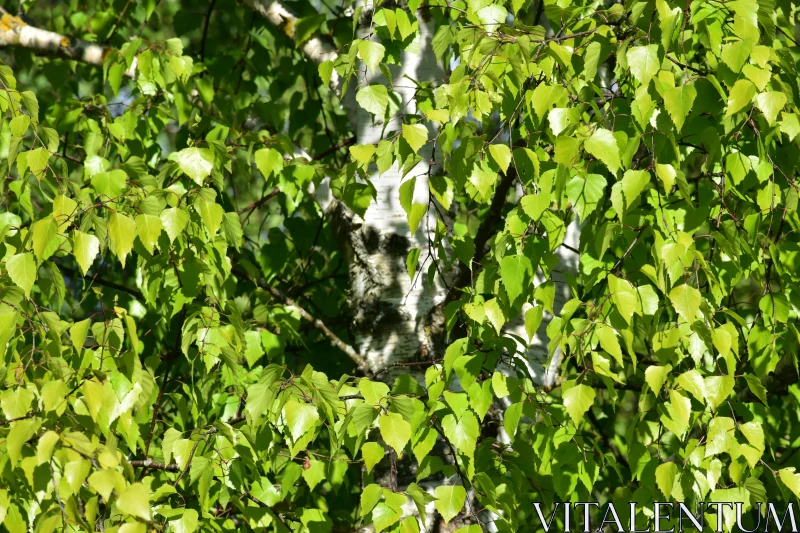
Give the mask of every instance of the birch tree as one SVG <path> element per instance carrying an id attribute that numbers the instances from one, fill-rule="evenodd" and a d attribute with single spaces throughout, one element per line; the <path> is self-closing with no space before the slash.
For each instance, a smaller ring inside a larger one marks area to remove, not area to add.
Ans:
<path id="1" fill-rule="evenodd" d="M 652 2 L 445 0 L 330 4 L 257 0 L 24 2 L 0 9 L 0 524 L 7 531 L 461 531 L 514 531 L 543 528 L 538 511 L 565 501 L 611 502 L 628 511 L 627 502 L 741 502 L 749 530 L 759 524 L 757 504 L 800 498 L 797 409 L 797 136 L 795 2 Z M 705 514 L 710 528 L 731 530 L 738 516 Z M 582 529 L 601 528 L 605 513 L 597 506 Z M 641 526 L 649 514 L 618 517 Z"/>

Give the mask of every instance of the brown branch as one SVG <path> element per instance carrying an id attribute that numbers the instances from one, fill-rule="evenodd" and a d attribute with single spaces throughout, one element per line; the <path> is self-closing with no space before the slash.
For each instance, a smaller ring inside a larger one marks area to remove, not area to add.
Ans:
<path id="1" fill-rule="evenodd" d="M 93 283 L 119 291 L 126 293 L 140 300 L 144 300 L 144 296 L 141 291 L 119 284 L 115 282 L 103 279 L 104 278 L 95 277 L 93 279 Z M 72 275 L 79 275 L 84 277 L 80 272 L 73 268 L 59 264 L 57 264 L 58 268 Z"/>
<path id="2" fill-rule="evenodd" d="M 239 210 L 237 214 L 241 215 L 247 212 L 251 212 L 270 200 L 281 191 L 276 187 L 271 191 L 263 197 L 255 202 Z"/>
<path id="3" fill-rule="evenodd" d="M 201 40 L 200 55 L 200 61 L 204 63 L 205 57 L 205 49 L 208 32 L 211 16 L 217 0 L 211 0 L 209 7 L 206 14 L 203 28 Z"/>
<path id="4" fill-rule="evenodd" d="M 356 137 L 351 137 L 333 146 L 319 154 L 318 154 L 312 159 L 315 161 L 320 160 L 337 151 L 342 148 L 352 145 L 356 142 Z"/>
<path id="5" fill-rule="evenodd" d="M 680 62 L 668 55 L 664 56 L 670 61 L 676 65 L 694 72 L 699 75 L 704 76 L 708 73 L 701 70 L 686 64 Z"/>
<path id="6" fill-rule="evenodd" d="M 176 472 L 182 472 L 176 481 L 175 484 L 179 481 L 185 472 L 190 467 L 192 458 L 199 442 L 203 440 L 202 438 L 196 442 L 185 467 L 183 472 L 178 464 L 174 463 L 167 464 L 149 459 L 137 460 L 132 460 L 128 462 L 132 467 L 143 468 Z M 226 422 L 231 425 L 244 421 L 246 418 L 243 416 L 234 416 Z M 217 427 L 212 427 L 205 433 L 204 438 L 215 434 L 219 431 Z"/>
<path id="7" fill-rule="evenodd" d="M 480 263 L 487 253 L 486 246 L 489 240 L 496 231 L 496 226 L 502 216 L 502 209 L 509 191 L 517 176 L 515 168 L 510 167 L 505 175 L 498 185 L 486 216 L 479 227 L 474 240 L 475 252 L 472 262 L 476 270 L 480 268 Z M 448 303 L 458 298 L 460 290 L 470 284 L 473 272 L 467 264 L 461 263 L 458 274 L 450 289 L 444 303 Z"/>
<path id="8" fill-rule="evenodd" d="M 278 289 L 267 284 L 265 280 L 261 279 L 255 280 L 242 270 L 234 268 L 232 272 L 237 276 L 250 280 L 259 287 L 268 292 L 275 298 L 283 303 L 284 305 L 293 307 L 297 310 L 301 317 L 309 322 L 323 334 L 335 346 L 349 356 L 363 374 L 370 374 L 371 370 L 366 358 L 359 353 L 351 346 L 343 341 L 320 320 L 309 313 L 303 308 L 292 298 L 284 294 Z"/>
<path id="9" fill-rule="evenodd" d="M 166 386 L 169 381 L 172 369 L 177 366 L 175 360 L 180 350 L 182 339 L 182 330 L 185 319 L 185 308 L 181 310 L 178 322 L 178 329 L 176 341 L 166 361 L 167 369 L 156 400 L 153 409 L 153 413 L 150 424 L 144 450 L 145 455 L 149 454 L 149 449 L 158 415 L 159 411 L 159 407 L 165 392 Z"/>
<path id="10" fill-rule="evenodd" d="M 617 270 L 622 264 L 624 260 L 629 254 L 640 238 L 645 230 L 649 227 L 649 223 L 645 223 L 639 230 L 636 236 L 625 251 L 619 258 L 611 270 L 613 272 Z"/>

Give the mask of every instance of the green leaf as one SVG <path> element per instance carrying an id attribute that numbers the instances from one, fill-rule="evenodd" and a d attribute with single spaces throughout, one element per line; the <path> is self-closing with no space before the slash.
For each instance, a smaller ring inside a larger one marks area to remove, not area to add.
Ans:
<path id="1" fill-rule="evenodd" d="M 46 383 L 42 389 L 41 394 L 42 402 L 46 411 L 57 411 L 56 415 L 61 416 L 68 405 L 67 399 L 69 391 L 63 380 L 56 380 Z"/>
<path id="2" fill-rule="evenodd" d="M 593 388 L 586 385 L 579 384 L 572 387 L 563 393 L 563 403 L 574 424 L 578 424 L 582 419 L 584 415 L 594 403 L 596 394 Z"/>
<path id="3" fill-rule="evenodd" d="M 484 303 L 484 308 L 485 316 L 494 327 L 499 336 L 499 334 L 506 321 L 505 315 L 500 307 L 500 304 L 497 298 L 493 298 Z"/>
<path id="4" fill-rule="evenodd" d="M 53 253 L 47 248 L 57 236 L 58 226 L 51 215 L 45 218 L 36 222 L 32 226 L 33 253 L 40 262 L 48 258 Z"/>
<path id="5" fill-rule="evenodd" d="M 733 376 L 709 376 L 704 379 L 705 396 L 708 406 L 713 410 L 723 403 L 730 395 L 733 391 L 735 381 Z"/>
<path id="6" fill-rule="evenodd" d="M 40 180 L 43 178 L 43 173 L 47 166 L 51 154 L 46 148 L 42 147 L 27 152 L 27 163 L 29 168 L 36 178 Z"/>
<path id="7" fill-rule="evenodd" d="M 698 370 L 692 369 L 678 376 L 677 381 L 678 385 L 689 393 L 698 401 L 705 404 L 706 393 L 704 380 Z"/>
<path id="8" fill-rule="evenodd" d="M 7 455 L 11 460 L 11 466 L 14 467 L 21 457 L 22 452 L 22 448 L 36 433 L 41 424 L 38 418 L 17 421 L 12 424 L 6 438 L 5 442 Z"/>
<path id="9" fill-rule="evenodd" d="M 369 474 L 376 465 L 382 460 L 385 454 L 385 449 L 379 444 L 375 442 L 368 442 L 363 445 L 361 449 L 362 457 L 364 460 L 367 471 Z"/>
<path id="10" fill-rule="evenodd" d="M 385 442 L 395 450 L 398 455 L 402 455 L 404 448 L 410 439 L 411 435 L 411 426 L 399 413 L 390 412 L 379 417 L 379 426 L 381 434 Z"/>
<path id="11" fill-rule="evenodd" d="M 675 125 L 678 132 L 680 132 L 687 116 L 692 109 L 697 92 L 692 83 L 676 87 L 665 87 L 663 95 L 665 108 L 666 108 Z"/>
<path id="12" fill-rule="evenodd" d="M 643 86 L 647 86 L 652 78 L 657 74 L 660 69 L 660 62 L 658 58 L 658 45 L 652 44 L 647 46 L 638 46 L 629 48 L 627 52 L 627 59 L 628 65 L 635 79 Z"/>
<path id="13" fill-rule="evenodd" d="M 27 131 L 30 125 L 30 116 L 25 114 L 21 114 L 13 118 L 10 123 L 10 127 L 12 135 L 16 137 L 23 137 Z"/>
<path id="14" fill-rule="evenodd" d="M 461 485 L 447 486 L 441 485 L 435 488 L 434 494 L 435 498 L 434 507 L 442 516 L 447 524 L 460 513 L 463 508 L 466 498 L 466 490 Z"/>
<path id="15" fill-rule="evenodd" d="M 73 253 L 78 264 L 84 276 L 87 274 L 89 269 L 92 265 L 99 252 L 100 242 L 96 236 L 76 230 L 73 233 Z"/>
<path id="16" fill-rule="evenodd" d="M 687 284 L 683 284 L 672 289 L 668 295 L 671 302 L 676 311 L 686 322 L 693 323 L 696 317 L 702 301 L 702 296 L 697 289 Z"/>
<path id="17" fill-rule="evenodd" d="M 402 135 L 403 137 L 415 153 L 418 153 L 420 148 L 428 141 L 428 132 L 424 125 L 420 124 L 412 124 L 414 125 L 402 124 Z"/>
<path id="18" fill-rule="evenodd" d="M 358 387 L 366 403 L 374 406 L 378 406 L 384 398 L 387 398 L 390 392 L 389 388 L 385 383 L 377 381 L 372 381 L 366 378 L 359 379 Z"/>
<path id="19" fill-rule="evenodd" d="M 780 127 L 781 131 L 787 135 L 792 142 L 800 133 L 800 121 L 795 113 L 789 113 L 783 112 Z"/>
<path id="20" fill-rule="evenodd" d="M 135 221 L 137 230 L 137 234 L 144 247 L 152 254 L 157 243 L 162 230 L 162 222 L 160 218 L 155 216 L 144 214 L 136 215 Z"/>
<path id="21" fill-rule="evenodd" d="M 88 484 L 91 489 L 103 497 L 103 499 L 108 500 L 114 489 L 120 486 L 120 481 L 124 487 L 124 479 L 120 473 L 115 470 L 109 469 L 96 471 L 88 477 Z"/>
<path id="22" fill-rule="evenodd" d="M 234 212 L 224 213 L 222 224 L 223 233 L 228 243 L 238 251 L 240 249 L 244 235 L 240 220 L 238 214 Z"/>
<path id="23" fill-rule="evenodd" d="M 117 508 L 122 512 L 142 519 L 146 521 L 151 520 L 151 513 L 149 501 L 150 495 L 149 491 L 143 483 L 134 483 L 125 489 L 119 496 L 116 501 Z"/>
<path id="24" fill-rule="evenodd" d="M 407 501 L 407 497 L 405 495 L 384 490 L 383 493 L 385 498 L 384 502 L 378 503 L 373 510 L 372 517 L 376 532 L 378 533 L 390 527 L 400 520 L 403 514 L 402 507 Z"/>
<path id="25" fill-rule="evenodd" d="M 587 152 L 605 164 L 611 173 L 615 174 L 621 165 L 619 149 L 615 138 L 611 131 L 602 128 L 597 128 L 589 139 L 584 143 L 584 147 Z"/>
<path id="26" fill-rule="evenodd" d="M 775 124 L 778 114 L 787 103 L 787 97 L 783 92 L 775 91 L 767 91 L 759 94 L 756 98 L 756 105 L 762 112 L 764 117 L 771 127 Z"/>
<path id="27" fill-rule="evenodd" d="M 459 451 L 471 457 L 474 456 L 477 440 L 480 434 L 480 425 L 475 415 L 470 411 L 466 411 L 461 414 L 459 418 L 451 414 L 446 415 L 442 420 L 442 428 L 446 437 L 455 447 Z"/>
<path id="28" fill-rule="evenodd" d="M 171 243 L 184 231 L 190 219 L 190 215 L 185 210 L 175 207 L 177 208 L 172 208 L 166 209 L 161 213 L 160 217 L 163 227 L 167 234 Z"/>
<path id="29" fill-rule="evenodd" d="M 25 417 L 30 412 L 31 404 L 35 398 L 34 393 L 26 388 L 20 387 L 16 387 L 14 390 L 8 389 L 0 393 L 0 405 L 7 420 Z"/>
<path id="30" fill-rule="evenodd" d="M 787 467 L 778 471 L 778 475 L 782 483 L 798 498 L 800 498 L 800 474 L 796 473 L 795 467 Z"/>
<path id="31" fill-rule="evenodd" d="M 612 356 L 620 366 L 624 366 L 623 355 L 617 336 L 614 330 L 604 324 L 598 324 L 595 329 L 595 333 L 600 343 L 601 348 Z"/>
<path id="32" fill-rule="evenodd" d="M 749 389 L 763 404 L 767 405 L 767 390 L 762 383 L 760 379 L 753 375 L 749 374 L 743 374 Z"/>
<path id="33" fill-rule="evenodd" d="M 180 519 L 176 520 L 170 520 L 169 525 L 175 533 L 193 533 L 198 529 L 199 521 L 199 516 L 197 511 L 193 509 L 185 509 Z"/>
<path id="34" fill-rule="evenodd" d="M 182 150 L 174 154 L 174 158 L 182 171 L 194 181 L 197 185 L 202 186 L 206 178 L 210 175 L 214 165 L 215 159 L 214 154 L 209 148 L 202 148 L 190 147 Z"/>
<path id="35" fill-rule="evenodd" d="M 34 256 L 30 253 L 22 253 L 12 256 L 6 260 L 6 268 L 11 279 L 17 286 L 21 288 L 27 297 L 29 297 L 35 281 L 37 277 L 37 268 Z"/>
<path id="36" fill-rule="evenodd" d="M 379 485 L 372 483 L 362 489 L 360 499 L 360 516 L 365 516 L 370 513 L 381 500 L 383 493 L 383 488 Z"/>
<path id="37" fill-rule="evenodd" d="M 315 427 L 319 417 L 317 409 L 312 405 L 298 402 L 294 400 L 290 400 L 284 405 L 283 412 L 292 438 L 294 442 L 299 441 L 303 435 Z"/>
<path id="38" fill-rule="evenodd" d="M 491 144 L 489 147 L 489 152 L 493 160 L 504 174 L 506 174 L 510 165 L 512 157 L 510 148 L 506 145 L 502 144 Z"/>
<path id="39" fill-rule="evenodd" d="M 77 202 L 64 195 L 58 195 L 53 201 L 53 218 L 58 224 L 58 233 L 64 233 L 69 226 L 70 222 L 74 217 L 77 211 Z"/>
<path id="40" fill-rule="evenodd" d="M 665 501 L 669 501 L 672 494 L 672 490 L 676 480 L 680 478 L 680 472 L 677 464 L 673 462 L 670 462 L 659 465 L 655 472 L 656 482 L 659 489 L 665 495 Z"/>
<path id="41" fill-rule="evenodd" d="M 377 72 L 379 63 L 383 60 L 385 52 L 385 47 L 379 43 L 367 40 L 363 40 L 358 43 L 358 53 L 361 59 L 367 66 L 369 71 L 373 72 Z"/>
<path id="42" fill-rule="evenodd" d="M 419 516 L 424 524 L 426 521 L 427 513 L 426 508 L 428 504 L 435 501 L 435 498 L 415 483 L 411 483 L 406 490 L 407 494 L 412 498 L 418 510 Z"/>
<path id="43" fill-rule="evenodd" d="M 315 33 L 319 30 L 321 26 L 326 20 L 325 14 L 314 14 L 306 17 L 298 18 L 294 27 L 294 37 L 295 45 L 299 48 Z"/>
<path id="44" fill-rule="evenodd" d="M 566 188 L 567 196 L 574 206 L 578 214 L 581 221 L 585 221 L 590 214 L 596 209 L 603 197 L 607 182 L 604 176 L 597 174 L 588 174 L 585 178 L 577 175 L 572 178 L 567 184 Z"/>
<path id="45" fill-rule="evenodd" d="M 763 427 L 759 422 L 755 421 L 739 424 L 739 429 L 751 445 L 758 450 L 763 452 L 765 448 L 765 440 Z"/>
<path id="46" fill-rule="evenodd" d="M 119 259 L 123 267 L 125 266 L 126 258 L 132 249 L 135 236 L 136 236 L 136 225 L 133 219 L 116 212 L 112 214 L 108 224 L 108 234 L 111 240 L 111 249 Z"/>
<path id="47" fill-rule="evenodd" d="M 199 215 L 209 233 L 212 238 L 216 235 L 221 225 L 224 213 L 222 206 L 212 201 L 208 201 L 204 198 L 198 197 L 194 204 L 195 209 Z"/>
<path id="48" fill-rule="evenodd" d="M 497 180 L 497 175 L 485 162 L 479 165 L 476 161 L 472 168 L 472 171 L 468 178 L 469 183 L 476 189 L 484 200 L 488 200 L 490 192 Z"/>
<path id="49" fill-rule="evenodd" d="M 715 417 L 709 422 L 708 427 L 706 450 L 705 457 L 709 457 L 715 455 L 728 452 L 731 444 L 735 442 L 734 432 L 735 426 L 733 419 L 726 417 Z"/>
<path id="50" fill-rule="evenodd" d="M 651 365 L 645 371 L 645 380 L 657 398 L 669 374 L 673 370 L 671 365 L 660 366 L 656 365 Z"/>
<path id="51" fill-rule="evenodd" d="M 616 307 L 620 315 L 630 324 L 636 309 L 638 300 L 638 294 L 628 281 L 617 277 L 612 274 L 608 276 L 609 290 L 611 294 L 612 301 Z"/>
<path id="52" fill-rule="evenodd" d="M 676 180 L 677 173 L 674 167 L 670 164 L 656 164 L 655 168 L 656 170 L 656 174 L 663 183 L 665 194 L 670 194 Z"/>
<path id="53" fill-rule="evenodd" d="M 357 161 L 366 167 L 370 162 L 372 157 L 375 153 L 375 146 L 371 144 L 366 144 L 364 145 L 357 145 L 349 147 L 349 151 L 352 157 Z"/>
<path id="54" fill-rule="evenodd" d="M 361 89 L 356 95 L 356 100 L 363 109 L 380 117 L 384 116 L 389 101 L 387 88 L 382 85 L 371 85 Z"/>
<path id="55" fill-rule="evenodd" d="M 96 191 L 99 196 L 103 196 L 112 199 L 119 199 L 127 189 L 127 183 L 128 175 L 123 171 L 118 169 L 111 171 L 98 173 L 91 178 L 92 188 Z"/>
<path id="56" fill-rule="evenodd" d="M 267 181 L 272 175 L 277 175 L 284 169 L 284 159 L 282 154 L 274 148 L 264 148 L 255 152 L 254 157 L 255 163 L 258 169 Z"/>
<path id="57" fill-rule="evenodd" d="M 515 302 L 517 298 L 527 290 L 533 278 L 534 272 L 533 264 L 527 256 L 519 254 L 509 255 L 502 258 L 500 267 L 503 285 L 505 286 L 510 302 Z"/>
<path id="58" fill-rule="evenodd" d="M 648 171 L 629 170 L 625 172 L 621 181 L 614 184 L 611 193 L 611 202 L 621 221 L 633 204 L 638 198 L 651 179 Z"/>
<path id="59" fill-rule="evenodd" d="M 745 79 L 740 79 L 733 86 L 728 96 L 727 105 L 725 116 L 731 116 L 751 103 L 756 93 L 756 87 L 749 81 Z"/>
<path id="60" fill-rule="evenodd" d="M 319 64 L 318 69 L 319 74 L 325 86 L 329 86 L 332 77 L 333 71 L 333 61 L 327 60 Z"/>
<path id="61" fill-rule="evenodd" d="M 421 252 L 421 248 L 412 248 L 409 252 L 406 259 L 406 267 L 409 278 L 413 280 L 415 275 L 419 259 Z"/>
<path id="62" fill-rule="evenodd" d="M 531 342 L 536 334 L 543 319 L 543 306 L 536 306 L 538 307 L 533 307 L 527 310 L 525 314 L 525 328 L 528 341 Z"/>

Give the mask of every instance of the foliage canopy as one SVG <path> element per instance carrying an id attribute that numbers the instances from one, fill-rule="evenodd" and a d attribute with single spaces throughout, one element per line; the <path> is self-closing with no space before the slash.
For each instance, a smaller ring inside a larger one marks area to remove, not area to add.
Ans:
<path id="1" fill-rule="evenodd" d="M 800 412 L 797 368 L 800 256 L 798 205 L 798 3 L 789 0 L 679 1 L 515 0 L 418 0 L 332 6 L 324 2 L 100 0 L 58 3 L 23 0 L 21 17 L 5 12 L 0 23 L 0 197 L 0 524 L 11 533 L 28 531 L 347 531 L 371 524 L 376 531 L 413 532 L 440 527 L 517 532 L 538 523 L 531 501 L 613 501 L 624 511 L 627 501 L 741 501 L 747 505 L 800 498 Z M 395 206 L 405 271 L 397 274 L 432 292 L 431 347 L 389 362 L 371 357 L 351 329 L 359 305 L 350 237 L 381 200 Z M 443 75 L 419 80 L 403 70 L 414 57 L 434 58 Z M 536 373 L 528 345 L 539 343 L 559 378 L 549 383 Z M 394 168 L 405 180 L 381 199 L 380 175 Z"/>

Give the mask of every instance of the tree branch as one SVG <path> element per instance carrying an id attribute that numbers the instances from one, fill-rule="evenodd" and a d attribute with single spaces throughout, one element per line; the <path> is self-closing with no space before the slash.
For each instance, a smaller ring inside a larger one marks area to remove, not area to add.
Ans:
<path id="1" fill-rule="evenodd" d="M 238 211 L 238 214 L 242 214 L 253 211 L 268 201 L 281 191 L 276 187 L 268 193 L 263 197 L 250 205 L 243 208 Z"/>
<path id="2" fill-rule="evenodd" d="M 161 470 L 175 472 L 179 472 L 180 468 L 178 464 L 174 463 L 167 464 L 160 462 L 148 459 L 146 460 L 133 460 L 128 462 L 132 467 L 147 468 L 157 470 Z"/>
<path id="3" fill-rule="evenodd" d="M 90 278 L 93 283 L 119 291 L 126 293 L 135 298 L 144 301 L 144 296 L 139 290 L 132 288 L 98 277 Z M 56 263 L 59 269 L 72 275 L 78 274 L 81 277 L 85 277 L 80 272 L 73 268 Z"/>
<path id="4" fill-rule="evenodd" d="M 244 271 L 234 268 L 233 273 L 237 276 L 248 279 L 286 305 L 296 309 L 303 319 L 307 320 L 325 336 L 330 340 L 332 344 L 348 355 L 362 373 L 366 374 L 370 374 L 371 370 L 366 358 L 361 355 L 351 346 L 343 341 L 323 323 L 320 319 L 316 318 L 304 309 L 292 298 L 284 294 L 276 288 L 269 285 L 262 279 L 255 280 Z"/>
<path id="5" fill-rule="evenodd" d="M 90 65 L 101 67 L 108 56 L 114 49 L 110 47 L 88 42 L 80 39 L 74 39 L 58 33 L 45 30 L 29 25 L 21 19 L 6 12 L 0 18 L 0 47 L 13 46 L 27 49 L 37 55 L 63 58 L 77 61 Z M 133 77 L 136 69 L 136 63 L 134 59 L 134 64 L 124 73 L 128 77 Z"/>
<path id="6" fill-rule="evenodd" d="M 509 191 L 517 176 L 516 170 L 511 166 L 498 185 L 486 216 L 479 226 L 474 240 L 475 254 L 472 260 L 473 265 L 479 268 L 480 263 L 487 253 L 486 244 L 496 231 L 495 227 L 502 217 L 502 209 Z M 445 300 L 447 304 L 459 297 L 459 290 L 469 285 L 473 272 L 469 265 L 461 263 L 457 276 Z"/>

